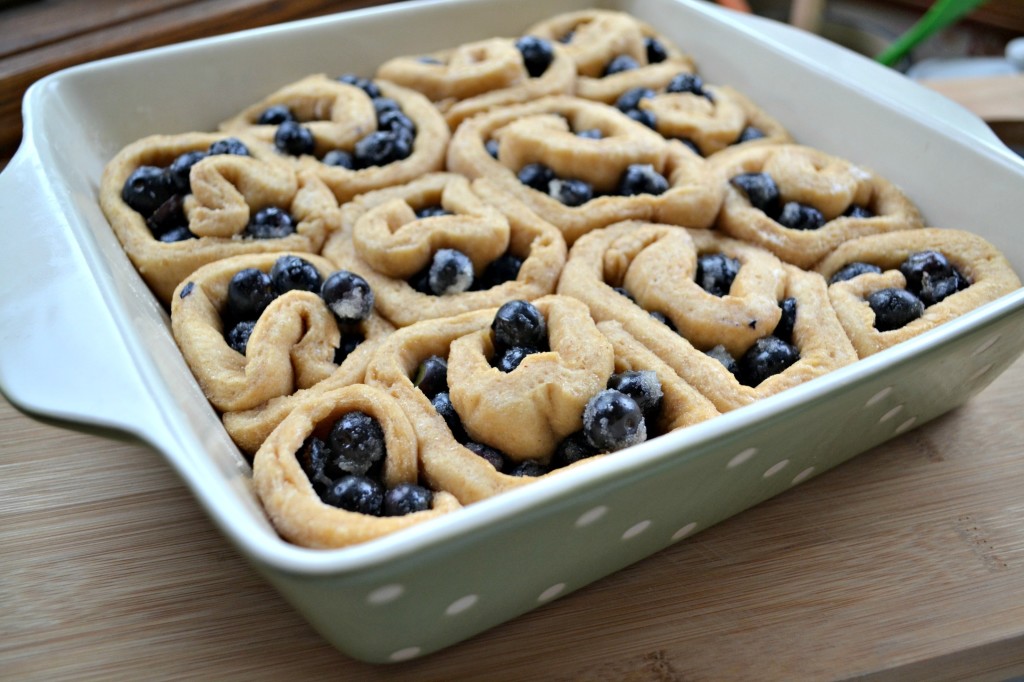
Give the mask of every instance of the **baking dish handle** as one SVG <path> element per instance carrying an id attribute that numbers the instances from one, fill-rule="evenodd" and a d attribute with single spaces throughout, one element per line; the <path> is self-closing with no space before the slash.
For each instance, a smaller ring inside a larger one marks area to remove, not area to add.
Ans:
<path id="1" fill-rule="evenodd" d="M 106 304 L 99 284 L 89 266 L 86 248 L 71 235 L 71 228 L 32 144 L 26 140 L 0 176 L 0 250 L 5 256 L 4 272 L 0 276 L 0 389 L 12 404 L 31 415 L 120 430 L 139 435 L 139 424 L 151 423 L 156 408 L 136 367 L 124 359 L 131 357 L 110 306 Z"/>

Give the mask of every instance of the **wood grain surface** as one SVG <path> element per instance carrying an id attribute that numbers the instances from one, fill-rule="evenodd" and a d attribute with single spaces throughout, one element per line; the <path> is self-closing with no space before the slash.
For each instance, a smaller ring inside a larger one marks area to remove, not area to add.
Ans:
<path id="1" fill-rule="evenodd" d="M 2 401 L 0 409 L 0 678 L 13 680 L 152 679 L 280 680 L 681 680 L 1003 680 L 1024 672 L 1024 361 L 1020 360 L 967 405 L 640 563 L 468 641 L 416 662 L 376 667 L 351 660 L 325 644 L 221 536 L 159 455 L 135 443 L 109 440 L 33 421 Z"/>

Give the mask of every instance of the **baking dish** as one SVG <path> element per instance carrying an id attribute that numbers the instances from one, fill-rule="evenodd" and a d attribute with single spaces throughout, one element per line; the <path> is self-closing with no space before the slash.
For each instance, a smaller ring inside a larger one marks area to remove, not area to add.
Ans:
<path id="1" fill-rule="evenodd" d="M 1024 290 L 1019 290 L 939 329 L 790 391 L 585 467 L 571 476 L 553 477 L 373 543 L 336 551 L 310 551 L 286 544 L 273 532 L 251 490 L 249 466 L 229 440 L 177 351 L 165 314 L 127 261 L 95 202 L 103 164 L 122 146 L 149 133 L 207 130 L 275 88 L 309 73 L 371 72 L 386 57 L 440 48 L 478 38 L 514 33 L 551 14 L 589 6 L 579 1 L 464 0 L 406 3 L 171 47 L 67 70 L 35 85 L 25 99 L 25 142 L 0 179 L 3 248 L 10 256 L 0 284 L 0 385 L 12 403 L 31 414 L 136 436 L 164 454 L 224 533 L 330 642 L 351 656 L 373 662 L 399 661 L 426 654 L 557 598 L 783 491 L 958 405 L 983 388 L 1020 355 Z M 896 182 L 920 205 L 929 224 L 976 231 L 1004 251 L 1018 272 L 1024 271 L 1024 246 L 1015 238 L 1012 219 L 1022 214 L 1024 165 L 965 111 L 858 56 L 775 24 L 729 14 L 708 5 L 671 0 L 601 3 L 653 22 L 694 57 L 708 82 L 732 84 L 781 120 L 803 142 L 869 166 Z"/>

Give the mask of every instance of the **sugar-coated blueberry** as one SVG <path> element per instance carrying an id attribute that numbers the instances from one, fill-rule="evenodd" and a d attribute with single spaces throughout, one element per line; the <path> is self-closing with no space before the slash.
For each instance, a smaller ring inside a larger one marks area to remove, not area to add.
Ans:
<path id="1" fill-rule="evenodd" d="M 605 389 L 589 400 L 583 411 L 583 431 L 589 443 L 600 452 L 613 452 L 643 442 L 647 437 L 646 425 L 641 408 L 634 399 L 619 391 L 612 389 Z"/>
<path id="2" fill-rule="evenodd" d="M 372 99 L 380 98 L 382 94 L 378 86 L 369 79 L 361 77 L 347 72 L 336 79 L 340 82 L 360 88 Z"/>
<path id="3" fill-rule="evenodd" d="M 296 228 L 294 220 L 288 211 L 275 206 L 270 206 L 259 210 L 251 218 L 245 230 L 245 234 L 256 239 L 274 239 L 283 238 L 295 233 Z"/>
<path id="4" fill-rule="evenodd" d="M 271 269 L 270 274 L 273 285 L 278 294 L 282 294 L 288 291 L 295 290 L 314 292 L 318 293 L 322 284 L 322 277 L 314 265 L 308 261 L 295 255 L 286 255 L 278 258 Z"/>
<path id="5" fill-rule="evenodd" d="M 250 337 L 255 326 L 256 322 L 252 320 L 243 320 L 231 327 L 225 338 L 226 341 L 231 348 L 242 355 L 246 354 L 247 345 Z"/>
<path id="6" fill-rule="evenodd" d="M 583 431 L 577 431 L 561 441 L 557 447 L 550 464 L 551 469 L 561 468 L 598 454 L 598 450 L 589 443 Z"/>
<path id="7" fill-rule="evenodd" d="M 506 458 L 500 451 L 492 447 L 482 443 L 470 441 L 465 444 L 466 448 L 475 454 L 483 458 L 494 467 L 496 471 L 501 472 L 504 470 L 506 463 Z"/>
<path id="8" fill-rule="evenodd" d="M 317 437 L 312 436 L 305 441 L 300 449 L 296 454 L 297 459 L 303 471 L 309 480 L 318 496 L 322 497 L 327 489 L 334 482 L 323 472 L 330 452 L 324 441 Z"/>
<path id="9" fill-rule="evenodd" d="M 554 58 L 554 51 L 549 41 L 535 36 L 523 36 L 516 40 L 515 46 L 521 53 L 524 65 L 530 77 L 539 77 L 548 69 Z"/>
<path id="10" fill-rule="evenodd" d="M 921 289 L 917 294 L 926 307 L 936 304 L 951 295 L 966 288 L 970 285 L 966 278 L 954 269 L 950 276 L 942 278 L 932 278 L 926 275 L 922 281 Z"/>
<path id="11" fill-rule="evenodd" d="M 497 140 L 490 138 L 485 143 L 485 148 L 489 155 L 494 159 L 498 159 L 499 155 L 499 148 L 500 146 Z"/>
<path id="12" fill-rule="evenodd" d="M 548 192 L 550 196 L 568 207 L 578 207 L 590 201 L 593 197 L 593 189 L 591 185 L 582 180 L 576 179 L 556 179 L 551 180 L 548 186 Z"/>
<path id="13" fill-rule="evenodd" d="M 275 133 L 274 140 L 275 148 L 281 153 L 293 156 L 312 155 L 315 149 L 315 141 L 312 131 L 307 127 L 295 121 L 286 121 L 279 125 Z"/>
<path id="14" fill-rule="evenodd" d="M 270 277 L 266 272 L 253 268 L 246 268 L 234 274 L 229 282 L 227 293 L 227 313 L 233 320 L 255 320 L 276 297 Z"/>
<path id="15" fill-rule="evenodd" d="M 641 87 L 637 87 L 628 90 L 618 97 L 615 103 L 615 107 L 624 112 L 638 109 L 641 100 L 647 98 L 652 98 L 656 96 L 655 91 L 649 88 Z"/>
<path id="16" fill-rule="evenodd" d="M 401 130 L 406 130 L 410 135 L 415 135 L 416 127 L 412 120 L 400 110 L 395 109 L 382 112 L 378 116 L 378 129 L 382 130 L 395 132 Z"/>
<path id="17" fill-rule="evenodd" d="M 297 120 L 288 106 L 282 105 L 273 105 L 262 111 L 255 122 L 260 125 L 279 125 L 285 122 Z"/>
<path id="18" fill-rule="evenodd" d="M 797 303 L 796 299 L 792 297 L 788 297 L 780 303 L 781 314 L 780 319 L 772 333 L 772 335 L 789 344 L 793 344 L 793 333 L 795 325 L 797 313 Z"/>
<path id="19" fill-rule="evenodd" d="M 516 369 L 525 357 L 535 351 L 532 349 L 516 346 L 497 351 L 494 366 L 503 372 L 508 373 Z"/>
<path id="20" fill-rule="evenodd" d="M 385 112 L 390 111 L 401 111 L 401 108 L 397 101 L 391 98 L 380 96 L 372 100 L 376 114 L 378 118 Z"/>
<path id="21" fill-rule="evenodd" d="M 516 464 L 507 472 L 509 476 L 520 477 L 538 477 L 547 473 L 547 469 L 542 464 L 535 460 L 524 460 Z"/>
<path id="22" fill-rule="evenodd" d="M 134 210 L 146 217 L 151 215 L 175 193 L 175 189 L 168 175 L 163 168 L 152 166 L 141 166 L 131 173 L 123 186 L 121 195 L 124 202 Z"/>
<path id="23" fill-rule="evenodd" d="M 385 493 L 382 510 L 383 516 L 402 516 L 430 509 L 434 494 L 427 488 L 412 483 L 401 483 Z"/>
<path id="24" fill-rule="evenodd" d="M 623 72 L 634 70 L 640 66 L 634 58 L 628 55 L 618 55 L 607 64 L 603 72 L 603 76 L 608 76 Z"/>
<path id="25" fill-rule="evenodd" d="M 546 347 L 547 343 L 547 328 L 545 318 L 536 306 L 524 300 L 513 300 L 502 305 L 496 313 L 491 326 L 495 348 L 501 350 L 508 348 L 517 347 L 539 349 Z"/>
<path id="26" fill-rule="evenodd" d="M 735 143 L 735 144 L 739 144 L 766 137 L 766 134 L 758 128 L 754 126 L 748 125 L 742 130 Z"/>
<path id="27" fill-rule="evenodd" d="M 668 53 L 665 47 L 660 41 L 653 37 L 647 36 L 644 40 L 646 56 L 649 64 L 659 63 L 665 61 L 668 57 Z"/>
<path id="28" fill-rule="evenodd" d="M 401 128 L 396 130 L 375 131 L 357 141 L 354 151 L 354 158 L 357 166 L 363 168 L 374 166 L 383 166 L 407 158 L 412 153 L 413 137 L 409 131 Z"/>
<path id="29" fill-rule="evenodd" d="M 607 381 L 607 388 L 617 390 L 633 398 L 640 407 L 644 415 L 653 415 L 660 406 L 664 395 L 661 383 L 655 371 L 651 370 L 632 370 L 614 374 Z"/>
<path id="30" fill-rule="evenodd" d="M 172 161 L 167 170 L 168 175 L 177 193 L 182 194 L 187 194 L 191 193 L 190 176 L 191 168 L 197 163 L 206 157 L 207 153 L 203 151 L 190 151 L 181 154 Z"/>
<path id="31" fill-rule="evenodd" d="M 719 344 L 704 352 L 706 355 L 719 361 L 731 374 L 736 375 L 738 371 L 738 365 L 736 360 L 723 345 Z"/>
<path id="32" fill-rule="evenodd" d="M 449 391 L 443 391 L 438 393 L 431 399 L 431 403 L 435 410 L 445 421 L 454 438 L 461 443 L 467 443 L 468 437 L 462 424 L 461 419 L 451 401 Z"/>
<path id="33" fill-rule="evenodd" d="M 899 329 L 923 315 L 925 307 L 924 303 L 914 294 L 906 289 L 894 288 L 886 288 L 872 293 L 867 297 L 867 302 L 875 314 L 874 327 L 881 332 Z"/>
<path id="34" fill-rule="evenodd" d="M 966 279 L 949 261 L 942 253 L 932 250 L 911 253 L 899 267 L 907 282 L 907 289 L 919 297 L 926 306 L 939 302 L 948 296 L 966 287 L 968 283 Z"/>
<path id="35" fill-rule="evenodd" d="M 208 155 L 218 155 L 223 154 L 245 156 L 250 156 L 250 152 L 247 146 L 240 140 L 234 137 L 229 137 L 213 142 L 208 149 Z"/>
<path id="36" fill-rule="evenodd" d="M 772 335 L 758 339 L 737 362 L 737 377 L 741 383 L 748 386 L 755 387 L 769 377 L 780 373 L 799 360 L 799 352 L 794 346 Z"/>
<path id="37" fill-rule="evenodd" d="M 376 464 L 384 459 L 386 452 L 384 433 L 380 424 L 373 416 L 361 411 L 351 411 L 339 417 L 332 426 L 326 440 L 330 450 L 330 454 L 325 471 L 330 475 L 336 477 L 347 474 L 364 475 Z"/>
<path id="38" fill-rule="evenodd" d="M 429 269 L 427 283 L 431 293 L 438 296 L 451 295 L 465 292 L 471 288 L 474 278 L 474 270 L 472 261 L 463 252 L 453 249 L 439 249 L 434 255 Z"/>
<path id="39" fill-rule="evenodd" d="M 727 295 L 740 269 L 740 262 L 736 259 L 727 256 L 721 253 L 705 254 L 698 257 L 695 281 L 703 289 L 710 294 L 720 297 Z"/>
<path id="40" fill-rule="evenodd" d="M 780 193 L 776 184 L 770 176 L 764 173 L 742 173 L 731 178 L 730 183 L 739 190 L 745 193 L 752 206 L 762 211 L 770 217 L 777 216 L 781 208 L 781 202 Z"/>
<path id="41" fill-rule="evenodd" d="M 824 217 L 820 211 L 813 207 L 799 202 L 791 201 L 784 204 L 776 220 L 786 228 L 798 230 L 816 230 L 821 228 L 826 222 Z"/>
<path id="42" fill-rule="evenodd" d="M 851 204 L 843 214 L 845 216 L 860 219 L 864 219 L 871 218 L 875 215 L 871 209 L 865 206 L 857 204 Z"/>
<path id="43" fill-rule="evenodd" d="M 439 393 L 447 390 L 447 361 L 439 355 L 431 355 L 419 364 L 414 381 L 414 385 L 429 398 L 431 399 Z"/>
<path id="44" fill-rule="evenodd" d="M 705 97 L 713 102 L 713 97 L 710 92 L 705 91 L 703 81 L 698 75 L 689 73 L 680 73 L 675 76 L 666 87 L 666 93 L 689 93 Z"/>
<path id="45" fill-rule="evenodd" d="M 550 168 L 543 164 L 537 163 L 531 163 L 521 168 L 518 173 L 518 178 L 521 183 L 543 193 L 547 193 L 549 184 L 555 177 L 554 171 Z"/>
<path id="46" fill-rule="evenodd" d="M 659 195 L 668 190 L 669 184 L 666 178 L 662 175 L 650 164 L 630 164 L 620 178 L 617 189 L 617 193 L 624 196 L 631 196 L 639 194 L 646 194 Z"/>
<path id="47" fill-rule="evenodd" d="M 505 253 L 487 265 L 480 277 L 475 280 L 474 288 L 482 290 L 488 289 L 516 279 L 524 261 L 511 253 Z"/>
<path id="48" fill-rule="evenodd" d="M 351 170 L 355 170 L 355 162 L 351 153 L 340 149 L 335 149 L 327 152 L 321 160 L 326 166 L 339 167 Z"/>
<path id="49" fill-rule="evenodd" d="M 173 243 L 198 238 L 198 236 L 191 232 L 187 225 L 179 225 L 169 229 L 158 236 L 157 239 L 164 243 Z"/>
<path id="50" fill-rule="evenodd" d="M 382 486 L 372 479 L 364 476 L 349 475 L 343 477 L 328 487 L 322 498 L 325 503 L 349 511 L 372 516 L 380 516 L 384 497 L 384 490 Z"/>
<path id="51" fill-rule="evenodd" d="M 865 273 L 874 273 L 878 274 L 882 272 L 881 267 L 873 264 L 862 262 L 853 262 L 846 265 L 832 275 L 828 281 L 829 285 L 842 281 L 846 281 Z"/>
<path id="52" fill-rule="evenodd" d="M 451 215 L 451 212 L 445 209 L 440 205 L 431 205 L 419 208 L 415 212 L 417 218 L 422 218 L 440 216 Z"/>
<path id="53" fill-rule="evenodd" d="M 321 297 L 341 323 L 356 323 L 368 318 L 373 310 L 374 302 L 374 294 L 368 282 L 358 275 L 344 270 L 340 270 L 331 274 L 324 280 L 320 290 Z"/>

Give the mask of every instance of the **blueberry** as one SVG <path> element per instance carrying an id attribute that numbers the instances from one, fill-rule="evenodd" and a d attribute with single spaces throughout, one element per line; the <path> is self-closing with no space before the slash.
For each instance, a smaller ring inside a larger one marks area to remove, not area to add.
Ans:
<path id="1" fill-rule="evenodd" d="M 561 468 L 598 454 L 598 450 L 591 445 L 582 431 L 578 431 L 563 439 L 559 444 L 551 461 L 551 469 Z"/>
<path id="2" fill-rule="evenodd" d="M 515 347 L 538 349 L 546 347 L 547 343 L 547 331 L 545 319 L 539 310 L 532 304 L 523 300 L 513 300 L 504 304 L 497 310 L 491 326 L 495 348 L 499 350 Z"/>
<path id="3" fill-rule="evenodd" d="M 366 338 L 360 333 L 349 331 L 343 333 L 338 347 L 335 350 L 333 361 L 335 365 L 341 365 L 347 358 Z"/>
<path id="4" fill-rule="evenodd" d="M 641 100 L 647 98 L 652 98 L 656 96 L 655 91 L 649 88 L 639 87 L 628 90 L 620 96 L 615 103 L 615 107 L 624 112 L 637 109 Z"/>
<path id="5" fill-rule="evenodd" d="M 494 159 L 498 159 L 499 151 L 499 145 L 498 141 L 492 138 L 493 139 L 488 139 L 485 143 L 485 148 L 488 154 Z"/>
<path id="6" fill-rule="evenodd" d="M 587 139 L 602 139 L 603 135 L 602 131 L 597 128 L 591 128 L 576 132 L 576 136 Z"/>
<path id="7" fill-rule="evenodd" d="M 667 51 L 663 44 L 655 38 L 651 37 L 645 37 L 644 41 L 647 60 L 649 64 L 659 63 L 665 61 L 668 57 Z"/>
<path id="8" fill-rule="evenodd" d="M 328 276 L 324 281 L 320 290 L 321 297 L 339 320 L 343 323 L 355 323 L 367 319 L 373 310 L 374 302 L 374 294 L 368 282 L 356 274 L 343 270 L 339 270 Z"/>
<path id="9" fill-rule="evenodd" d="M 337 477 L 347 474 L 364 475 L 377 463 L 383 461 L 386 453 L 383 429 L 375 418 L 361 411 L 354 411 L 342 415 L 332 426 L 326 440 L 331 453 L 326 470 L 328 474 Z"/>
<path id="10" fill-rule="evenodd" d="M 738 371 L 738 365 L 735 359 L 723 345 L 719 344 L 705 352 L 706 355 L 719 361 L 731 374 L 736 375 Z"/>
<path id="11" fill-rule="evenodd" d="M 517 346 L 513 346 L 500 351 L 496 357 L 494 366 L 503 372 L 508 373 L 516 369 L 525 357 L 535 351 L 528 348 Z"/>
<path id="12" fill-rule="evenodd" d="M 245 230 L 246 234 L 255 239 L 271 239 L 287 237 L 295 232 L 295 225 L 294 220 L 288 212 L 278 207 L 270 206 L 257 211 L 251 218 Z"/>
<path id="13" fill-rule="evenodd" d="M 172 243 L 199 238 L 191 232 L 187 225 L 179 225 L 164 232 L 157 237 L 160 242 L 167 243 Z"/>
<path id="14" fill-rule="evenodd" d="M 481 275 L 474 283 L 474 288 L 482 290 L 488 289 L 506 282 L 517 279 L 523 260 L 510 253 L 505 253 L 487 265 Z"/>
<path id="15" fill-rule="evenodd" d="M 468 441 L 468 437 L 462 424 L 461 420 L 452 403 L 448 391 L 443 391 L 436 394 L 431 400 L 431 402 L 435 410 L 445 421 L 454 438 L 460 443 L 464 443 Z"/>
<path id="16" fill-rule="evenodd" d="M 898 329 L 918 318 L 924 313 L 924 304 L 918 297 L 908 290 L 896 288 L 886 288 L 870 294 L 867 301 L 875 314 L 874 327 L 881 332 Z"/>
<path id="17" fill-rule="evenodd" d="M 416 127 L 412 120 L 400 110 L 388 110 L 378 114 L 378 130 L 395 131 L 403 129 L 414 135 L 416 131 Z"/>
<path id="18" fill-rule="evenodd" d="M 310 129 L 294 121 L 286 121 L 278 127 L 274 137 L 275 148 L 281 153 L 294 156 L 309 155 L 313 154 L 315 147 L 315 139 Z"/>
<path id="19" fill-rule="evenodd" d="M 605 389 L 589 400 L 583 412 L 583 431 L 588 441 L 593 447 L 602 452 L 611 452 L 631 446 L 646 440 L 646 426 L 641 409 L 635 400 L 622 392 L 612 389 Z"/>
<path id="20" fill-rule="evenodd" d="M 253 268 L 247 268 L 236 273 L 229 282 L 227 293 L 227 311 L 234 320 L 255 320 L 274 299 L 275 295 L 270 276 L 263 271 Z"/>
<path id="21" fill-rule="evenodd" d="M 384 491 L 380 484 L 368 477 L 351 475 L 343 477 L 328 488 L 323 495 L 324 502 L 332 506 L 354 512 L 372 516 L 380 516 L 384 495 Z"/>
<path id="22" fill-rule="evenodd" d="M 776 216 L 781 208 L 781 200 L 779 190 L 773 179 L 765 173 L 742 173 L 731 178 L 730 183 L 735 187 L 745 193 L 752 206 L 764 212 L 770 217 Z"/>
<path id="23" fill-rule="evenodd" d="M 640 123 L 653 130 L 656 130 L 656 120 L 655 116 L 651 111 L 640 109 L 633 109 L 625 112 L 628 117 L 633 120 Z"/>
<path id="24" fill-rule="evenodd" d="M 521 53 L 524 65 L 530 77 L 539 77 L 547 70 L 554 58 L 554 52 L 552 46 L 547 40 L 533 36 L 524 36 L 516 40 L 515 46 Z"/>
<path id="25" fill-rule="evenodd" d="M 206 158 L 207 153 L 203 151 L 190 151 L 182 154 L 175 158 L 168 168 L 167 172 L 170 180 L 177 193 L 182 194 L 187 194 L 191 192 L 190 179 L 191 168 L 202 159 Z"/>
<path id="26" fill-rule="evenodd" d="M 475 454 L 481 457 L 487 461 L 494 467 L 496 471 L 500 472 L 504 471 L 506 459 L 504 455 L 498 450 L 485 444 L 471 441 L 466 443 L 465 447 Z"/>
<path id="27" fill-rule="evenodd" d="M 412 153 L 413 137 L 408 130 L 401 129 L 392 131 L 376 131 L 362 138 L 355 144 L 354 157 L 357 167 L 381 166 L 407 158 Z"/>
<path id="28" fill-rule="evenodd" d="M 626 288 L 619 286 L 621 287 L 614 287 L 613 290 L 623 296 L 627 298 L 635 304 L 636 300 L 630 292 Z"/>
<path id="29" fill-rule="evenodd" d="M 279 125 L 285 122 L 297 120 L 291 110 L 285 105 L 272 105 L 260 113 L 256 121 L 258 125 Z"/>
<path id="30" fill-rule="evenodd" d="M 547 193 L 549 184 L 555 177 L 554 171 L 545 165 L 538 163 L 532 163 L 522 167 L 518 173 L 518 178 L 520 182 L 540 192 Z"/>
<path id="31" fill-rule="evenodd" d="M 874 217 L 875 214 L 868 208 L 862 205 L 856 204 L 851 204 L 843 214 L 845 216 L 860 219 L 865 219 Z"/>
<path id="32" fill-rule="evenodd" d="M 429 510 L 434 496 L 431 491 L 419 485 L 407 483 L 403 483 L 387 491 L 384 497 L 382 510 L 383 516 L 402 516 L 413 513 Z"/>
<path id="33" fill-rule="evenodd" d="M 653 415 L 660 406 L 664 395 L 661 383 L 656 373 L 652 370 L 633 370 L 615 374 L 610 377 L 607 384 L 607 388 L 617 390 L 631 397 L 639 406 L 644 415 Z"/>
<path id="34" fill-rule="evenodd" d="M 318 495 L 322 497 L 328 487 L 332 485 L 331 479 L 325 475 L 324 470 L 329 454 L 328 448 L 324 441 L 313 436 L 305 441 L 296 455 L 298 462 Z"/>
<path id="35" fill-rule="evenodd" d="M 826 222 L 822 213 L 813 207 L 793 201 L 785 203 L 776 221 L 787 228 L 798 230 L 816 230 L 821 228 Z"/>
<path id="36" fill-rule="evenodd" d="M 575 33 L 575 29 L 571 29 L 559 38 L 558 37 L 558 41 L 563 44 L 568 44 L 573 40 Z"/>
<path id="37" fill-rule="evenodd" d="M 790 297 L 785 299 L 780 303 L 781 313 L 780 319 L 772 333 L 773 336 L 789 344 L 793 343 L 792 337 L 795 325 L 797 313 L 797 302 L 795 298 Z"/>
<path id="38" fill-rule="evenodd" d="M 710 92 L 706 91 L 703 86 L 703 82 L 701 78 L 695 74 L 687 73 L 680 73 L 675 76 L 666 87 L 666 93 L 689 93 L 705 97 L 713 102 L 713 97 Z"/>
<path id="39" fill-rule="evenodd" d="M 417 218 L 422 218 L 440 216 L 451 215 L 451 212 L 438 205 L 429 205 L 421 208 L 415 211 Z"/>
<path id="40" fill-rule="evenodd" d="M 241 321 L 231 327 L 225 338 L 226 341 L 231 348 L 242 355 L 246 355 L 247 344 L 256 323 L 253 319 L 245 321 Z"/>
<path id="41" fill-rule="evenodd" d="M 780 373 L 799 360 L 799 352 L 795 347 L 774 336 L 768 336 L 758 339 L 737 362 L 737 377 L 741 383 L 748 386 L 755 387 L 769 377 Z"/>
<path id="42" fill-rule="evenodd" d="M 246 156 L 250 155 L 249 149 L 239 138 L 230 137 L 216 141 L 209 146 L 208 155 L 218 155 L 222 154 Z"/>
<path id="43" fill-rule="evenodd" d="M 420 363 L 413 384 L 431 400 L 439 393 L 447 390 L 447 363 L 445 359 L 437 355 L 432 355 Z"/>
<path id="44" fill-rule="evenodd" d="M 639 194 L 646 194 L 659 195 L 668 190 L 669 184 L 665 177 L 656 171 L 652 164 L 630 164 L 620 178 L 617 189 L 617 193 L 624 196 L 631 196 Z"/>
<path id="45" fill-rule="evenodd" d="M 123 186 L 121 195 L 124 202 L 134 210 L 146 217 L 150 216 L 174 194 L 174 187 L 168 175 L 164 169 L 153 166 L 141 166 L 131 173 Z"/>
<path id="46" fill-rule="evenodd" d="M 955 268 L 951 276 L 940 278 L 932 278 L 926 272 L 923 279 L 921 289 L 917 294 L 926 307 L 942 301 L 949 296 L 968 287 L 969 283 Z"/>
<path id="47" fill-rule="evenodd" d="M 699 156 L 704 156 L 700 148 L 695 141 L 689 138 L 683 137 L 677 137 L 673 138 L 679 141 L 691 151 L 695 154 Z"/>
<path id="48" fill-rule="evenodd" d="M 939 252 L 930 250 L 913 253 L 899 266 L 906 280 L 908 290 L 918 296 L 925 305 L 931 305 L 940 301 L 949 295 L 966 287 L 968 283 L 961 273 Z"/>
<path id="49" fill-rule="evenodd" d="M 653 311 L 649 313 L 651 317 L 668 327 L 671 331 L 675 332 L 679 331 L 668 317 L 662 313 L 657 311 Z"/>
<path id="50" fill-rule="evenodd" d="M 593 189 L 590 184 L 578 179 L 556 179 L 550 181 L 548 191 L 549 195 L 568 207 L 578 207 L 588 202 L 593 196 Z"/>
<path id="51" fill-rule="evenodd" d="M 155 237 L 162 241 L 166 241 L 165 237 L 170 233 L 184 227 L 186 233 L 191 234 L 188 230 L 188 221 L 183 210 L 183 196 L 174 194 L 151 214 L 146 220 L 147 226 Z"/>
<path id="52" fill-rule="evenodd" d="M 401 107 L 396 100 L 390 98 L 381 96 L 373 99 L 373 103 L 376 114 L 378 118 L 384 113 L 388 111 L 401 111 Z"/>
<path id="53" fill-rule="evenodd" d="M 535 460 L 524 460 L 516 464 L 507 474 L 515 477 L 538 477 L 547 473 L 547 469 L 540 463 Z"/>
<path id="54" fill-rule="evenodd" d="M 363 90 L 371 99 L 375 99 L 381 97 L 380 88 L 369 79 L 360 77 L 353 74 L 343 74 L 337 78 L 337 81 L 357 87 Z"/>
<path id="55" fill-rule="evenodd" d="M 346 168 L 344 169 L 355 170 L 355 162 L 352 156 L 349 152 L 340 149 L 336 149 L 327 152 L 323 157 L 321 161 L 328 166 Z"/>
<path id="56" fill-rule="evenodd" d="M 639 65 L 635 59 L 628 55 L 619 55 L 612 59 L 606 66 L 603 72 L 602 76 L 608 76 L 623 72 L 638 69 Z"/>
<path id="57" fill-rule="evenodd" d="M 306 260 L 294 255 L 285 255 L 277 259 L 270 272 L 270 276 L 275 290 L 280 294 L 293 290 L 314 292 L 318 293 L 322 284 L 322 278 L 315 266 Z"/>
<path id="58" fill-rule="evenodd" d="M 458 294 L 469 290 L 472 285 L 474 277 L 473 263 L 463 252 L 453 249 L 439 249 L 434 255 L 428 273 L 428 286 L 431 293 L 438 296 Z"/>
<path id="59" fill-rule="evenodd" d="M 829 285 L 842 281 L 846 281 L 865 273 L 874 273 L 878 274 L 882 272 L 882 268 L 876 265 L 863 262 L 853 262 L 846 265 L 832 275 L 828 281 Z"/>
<path id="60" fill-rule="evenodd" d="M 740 268 L 740 264 L 738 260 L 729 257 L 721 253 L 701 255 L 698 259 L 695 281 L 708 293 L 720 297 L 727 295 Z"/>
<path id="61" fill-rule="evenodd" d="M 756 127 L 748 125 L 741 132 L 735 143 L 735 144 L 739 144 L 766 137 L 766 135 L 763 131 Z"/>

